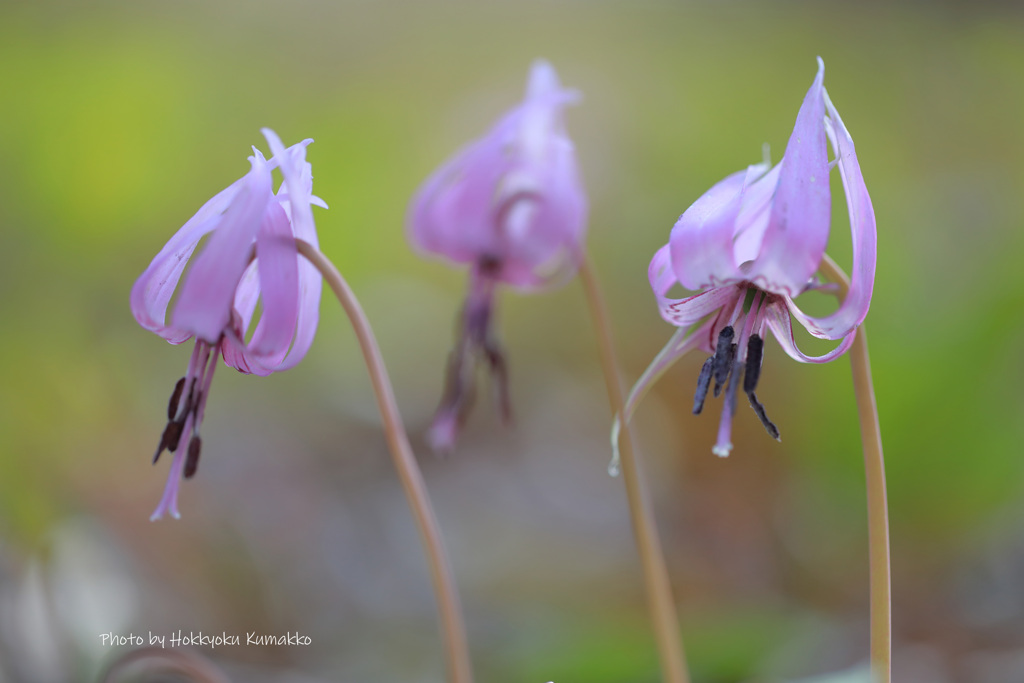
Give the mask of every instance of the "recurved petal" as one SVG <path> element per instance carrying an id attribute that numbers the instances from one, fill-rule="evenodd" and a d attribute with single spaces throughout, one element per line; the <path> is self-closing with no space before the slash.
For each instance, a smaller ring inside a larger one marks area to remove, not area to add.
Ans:
<path id="1" fill-rule="evenodd" d="M 260 296 L 259 263 L 257 258 L 250 263 L 243 273 L 235 292 L 234 305 L 230 330 L 224 337 L 219 347 L 225 364 L 247 374 L 270 374 L 268 373 L 254 373 L 254 368 L 249 366 L 249 360 L 246 356 L 245 339 L 254 315 L 258 300 Z"/>
<path id="2" fill-rule="evenodd" d="M 834 313 L 822 318 L 807 316 L 794 305 L 789 306 L 793 314 L 814 336 L 829 339 L 835 339 L 848 334 L 864 320 L 870 305 L 873 289 L 876 264 L 877 246 L 876 222 L 872 204 L 861 171 L 852 139 L 826 92 L 824 96 L 829 118 L 826 122 L 826 131 L 834 148 L 848 206 L 853 248 L 853 258 L 850 288 L 842 303 Z"/>
<path id="3" fill-rule="evenodd" d="M 201 238 L 219 225 L 224 212 L 233 200 L 245 178 L 243 177 L 207 201 L 192 218 L 172 236 L 133 285 L 130 298 L 131 310 L 138 323 L 143 327 L 160 335 L 172 343 L 181 343 L 192 335 L 191 331 L 166 324 L 167 308 L 188 261 Z"/>
<path id="4" fill-rule="evenodd" d="M 615 416 L 611 434 L 613 457 L 608 471 L 614 475 L 619 471 L 619 434 L 622 424 L 630 421 L 641 400 L 661 376 L 677 361 L 690 351 L 700 347 L 714 321 L 709 321 L 690 334 L 691 328 L 687 326 L 680 327 L 654 359 L 632 388 L 625 402 L 622 414 Z"/>
<path id="5" fill-rule="evenodd" d="M 677 282 L 675 272 L 669 262 L 670 243 L 657 251 L 649 266 L 649 281 L 656 297 L 661 315 L 668 322 L 679 327 L 688 327 L 727 304 L 736 300 L 738 289 L 731 286 L 718 287 L 704 291 L 692 296 L 679 299 L 670 298 L 665 295 Z"/>
<path id="6" fill-rule="evenodd" d="M 802 104 L 782 162 L 778 186 L 760 252 L 747 273 L 751 280 L 769 292 L 797 296 L 817 270 L 828 239 L 831 203 L 828 173 L 829 169 L 824 121 L 823 61 L 819 58 L 817 75 Z"/>
<path id="7" fill-rule="evenodd" d="M 556 71 L 550 63 L 542 59 L 538 59 L 532 63 L 526 91 L 526 100 L 542 99 L 554 96 L 558 96 L 565 92 L 562 87 Z"/>
<path id="8" fill-rule="evenodd" d="M 264 212 L 272 196 L 270 171 L 265 162 L 252 156 L 252 169 L 245 177 L 204 250 L 195 260 L 191 270 L 183 285 L 173 316 L 173 324 L 214 345 L 230 322 L 236 286 L 248 263 L 253 242 L 262 222 Z"/>
<path id="9" fill-rule="evenodd" d="M 738 217 L 741 205 L 741 196 L 748 174 L 747 170 L 734 173 L 715 185 L 691 205 L 680 217 L 671 231 L 669 243 L 672 267 L 679 282 L 688 289 L 694 290 L 721 285 L 726 282 L 742 279 L 734 261 L 733 242 Z"/>
<path id="10" fill-rule="evenodd" d="M 275 202 L 271 202 L 264 216 L 263 224 L 257 237 L 258 270 L 263 303 L 263 312 L 247 350 L 249 354 L 256 356 L 260 364 L 268 368 L 276 368 L 287 354 L 295 334 L 298 311 L 299 293 L 298 256 L 290 224 L 282 207 Z"/>
<path id="11" fill-rule="evenodd" d="M 578 101 L 579 93 L 574 90 L 563 89 L 552 66 L 544 60 L 538 60 L 532 67 L 525 101 L 506 115 L 506 119 L 514 123 L 512 129 L 516 138 L 512 143 L 517 147 L 516 154 L 520 159 L 532 163 L 545 163 L 550 151 L 550 147 L 557 139 L 566 139 L 562 111 L 565 105 Z"/>
<path id="12" fill-rule="evenodd" d="M 274 155 L 281 157 L 281 169 L 289 198 L 286 207 L 294 236 L 318 248 L 318 238 L 310 205 L 314 203 L 326 207 L 320 200 L 312 195 L 312 177 L 311 166 L 305 159 L 306 147 L 312 140 L 306 140 L 285 150 L 274 132 L 265 128 L 263 132 Z M 322 279 L 318 270 L 305 259 L 297 256 L 298 262 L 298 313 L 293 344 L 287 357 L 275 364 L 274 369 L 278 371 L 292 367 L 302 360 L 310 347 L 318 327 L 319 309 L 322 286 Z"/>
<path id="13" fill-rule="evenodd" d="M 794 337 L 792 322 L 787 305 L 775 300 L 766 307 L 766 322 L 781 346 L 790 357 L 800 362 L 823 363 L 831 361 L 845 353 L 851 346 L 855 338 L 856 330 L 849 332 L 835 349 L 821 356 L 812 357 L 805 354 L 798 348 Z"/>
<path id="14" fill-rule="evenodd" d="M 314 198 L 312 194 L 312 176 L 310 164 L 305 160 L 306 148 L 313 140 L 308 138 L 286 149 L 277 134 L 269 128 L 264 128 L 260 130 L 266 139 L 273 155 L 272 161 L 276 162 L 282 173 L 283 178 L 282 191 L 288 192 L 285 196 L 287 213 L 292 225 L 294 236 L 310 243 L 314 246 L 318 246 L 318 239 L 311 208 Z M 318 205 L 323 205 L 322 200 L 316 198 Z"/>

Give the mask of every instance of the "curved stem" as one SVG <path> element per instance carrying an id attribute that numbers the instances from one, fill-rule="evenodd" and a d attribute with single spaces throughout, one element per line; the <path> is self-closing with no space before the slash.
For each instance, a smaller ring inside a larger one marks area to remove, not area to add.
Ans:
<path id="1" fill-rule="evenodd" d="M 383 421 L 387 442 L 426 551 L 428 563 L 437 600 L 451 683 L 471 683 L 472 675 L 464 624 L 457 594 L 436 518 L 420 471 L 414 457 L 401 419 L 383 360 L 370 325 L 360 305 L 347 283 L 332 263 L 313 246 L 296 238 L 297 251 L 319 270 L 341 304 L 351 322 L 365 360 Z"/>
<path id="2" fill-rule="evenodd" d="M 689 683 L 679 625 L 665 561 L 654 518 L 653 507 L 645 487 L 638 459 L 634 451 L 628 421 L 623 419 L 619 431 L 621 468 L 625 485 L 634 533 L 643 571 L 647 593 L 648 608 L 657 644 L 663 676 L 666 683 Z M 610 405 L 613 415 L 622 415 L 624 407 L 623 392 L 617 367 L 611 331 L 605 304 L 588 256 L 584 255 L 580 270 L 581 280 L 597 336 L 601 363 Z"/>
<path id="3" fill-rule="evenodd" d="M 860 422 L 867 490 L 870 569 L 871 641 L 871 663 L 874 680 L 880 683 L 891 683 L 891 590 L 888 516 L 883 451 L 877 409 L 872 380 L 865 328 L 863 324 L 858 329 L 850 353 L 855 395 Z M 825 254 L 821 268 L 828 278 L 839 285 L 841 297 L 845 297 L 849 288 L 849 279 L 834 261 Z"/>

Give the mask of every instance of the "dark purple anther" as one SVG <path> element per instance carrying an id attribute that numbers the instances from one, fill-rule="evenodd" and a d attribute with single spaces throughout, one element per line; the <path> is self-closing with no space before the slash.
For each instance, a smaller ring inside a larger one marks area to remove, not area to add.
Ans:
<path id="1" fill-rule="evenodd" d="M 692 412 L 695 415 L 699 415 L 702 411 L 705 399 L 708 392 L 714 367 L 714 358 L 709 356 L 704 363 L 699 374 Z"/>

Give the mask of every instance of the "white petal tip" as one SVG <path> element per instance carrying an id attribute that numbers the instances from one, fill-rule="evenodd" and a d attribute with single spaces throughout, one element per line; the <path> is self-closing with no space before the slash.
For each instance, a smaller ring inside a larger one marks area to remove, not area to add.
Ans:
<path id="1" fill-rule="evenodd" d="M 621 428 L 620 416 L 616 414 L 613 421 L 610 438 L 613 455 L 608 466 L 608 475 L 614 478 L 618 477 L 621 472 L 619 446 L 618 446 Z"/>
<path id="2" fill-rule="evenodd" d="M 621 468 L 619 460 L 617 453 L 609 463 L 607 470 L 610 477 L 615 478 L 619 476 L 621 472 Z"/>

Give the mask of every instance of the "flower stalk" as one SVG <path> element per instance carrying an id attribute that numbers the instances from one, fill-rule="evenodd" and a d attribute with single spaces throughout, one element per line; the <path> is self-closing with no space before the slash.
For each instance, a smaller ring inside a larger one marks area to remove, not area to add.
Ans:
<path id="1" fill-rule="evenodd" d="M 664 556 L 658 534 L 651 501 L 645 486 L 639 460 L 634 450 L 628 420 L 623 420 L 618 434 L 620 463 L 619 467 L 623 476 L 634 534 L 641 562 L 647 594 L 648 609 L 654 631 L 664 682 L 669 683 L 689 683 L 682 640 Z M 606 306 L 589 257 L 585 254 L 578 271 L 597 336 L 600 359 L 610 406 L 613 416 L 624 415 L 624 398 Z"/>
<path id="2" fill-rule="evenodd" d="M 377 342 L 365 314 L 350 287 L 335 266 L 313 245 L 296 238 L 295 242 L 298 252 L 318 270 L 341 304 L 352 325 L 368 369 L 384 425 L 384 430 L 390 451 L 425 549 L 437 602 L 448 666 L 450 683 L 472 683 L 472 674 L 464 623 L 457 593 L 436 517 L 429 499 L 424 481 L 412 451 Z"/>
<path id="3" fill-rule="evenodd" d="M 891 590 L 889 528 L 883 450 L 865 329 L 862 323 L 858 329 L 850 354 L 854 388 L 860 425 L 866 477 L 868 516 L 870 576 L 871 667 L 874 681 L 878 683 L 891 683 Z M 849 290 L 850 282 L 847 276 L 826 253 L 821 263 L 821 269 L 827 278 L 839 286 L 838 296 L 844 299 Z"/>

